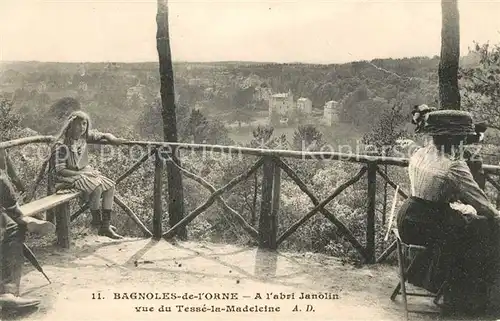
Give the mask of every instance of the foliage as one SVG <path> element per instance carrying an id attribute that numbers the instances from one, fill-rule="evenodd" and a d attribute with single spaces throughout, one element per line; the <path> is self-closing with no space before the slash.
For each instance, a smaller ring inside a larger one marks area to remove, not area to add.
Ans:
<path id="1" fill-rule="evenodd" d="M 274 131 L 274 127 L 270 126 L 257 126 L 252 132 L 252 138 L 249 144 L 249 146 L 253 148 L 266 149 L 286 149 L 289 145 L 287 139 L 285 135 L 281 135 L 277 137 L 273 135 Z"/>
<path id="2" fill-rule="evenodd" d="M 217 119 L 210 121 L 205 117 L 203 113 L 196 109 L 192 111 L 185 127 L 181 128 L 181 136 L 184 141 L 188 140 L 197 144 L 203 143 L 208 144 L 230 145 L 230 141 L 227 128 Z"/>
<path id="3" fill-rule="evenodd" d="M 162 106 L 160 98 L 156 98 L 153 102 L 147 105 L 141 114 L 135 126 L 140 134 L 140 135 L 149 139 L 163 140 L 163 133 Z M 177 126 L 179 130 L 179 141 L 185 141 L 183 134 L 184 133 L 182 129 L 187 127 L 187 125 L 191 112 L 189 106 L 182 103 L 176 103 L 177 113 L 176 112 L 177 121 Z"/>
<path id="4" fill-rule="evenodd" d="M 48 111 L 47 115 L 58 120 L 65 119 L 73 112 L 81 109 L 81 105 L 79 101 L 72 97 L 65 97 L 60 99 L 53 104 Z"/>
<path id="5" fill-rule="evenodd" d="M 196 109 L 191 110 L 187 105 L 178 102 L 177 107 L 177 115 L 178 138 L 180 142 L 195 143 L 200 143 L 229 145 L 233 142 L 229 139 L 227 128 L 217 119 L 210 120 L 200 111 Z M 143 136 L 151 139 L 162 140 L 163 134 L 163 123 L 161 113 L 161 104 L 160 100 L 155 100 L 142 114 L 136 125 L 139 131 Z"/>
<path id="6" fill-rule="evenodd" d="M 250 86 L 242 89 L 237 89 L 233 96 L 232 101 L 232 107 L 230 118 L 233 121 L 237 121 L 240 127 L 242 122 L 250 123 L 253 119 L 253 112 L 255 108 L 255 103 L 253 98 L 255 90 L 254 86 Z"/>
<path id="7" fill-rule="evenodd" d="M 280 121 L 281 117 L 279 113 L 274 110 L 272 110 L 269 116 L 271 126 L 278 126 L 280 125 Z"/>
<path id="8" fill-rule="evenodd" d="M 45 115 L 43 115 L 43 120 L 45 124 L 44 129 L 43 127 L 44 132 L 48 133 L 53 135 L 57 133 L 61 125 L 72 112 L 79 110 L 81 110 L 81 106 L 80 102 L 76 99 L 72 97 L 63 97 L 52 104 Z"/>
<path id="9" fill-rule="evenodd" d="M 200 111 L 196 109 L 192 111 L 186 127 L 184 132 L 184 136 L 193 137 L 194 143 L 202 143 L 207 135 L 208 120 L 206 118 Z"/>
<path id="10" fill-rule="evenodd" d="M 0 97 L 0 141 L 4 141 L 9 140 L 15 138 L 16 131 L 20 130 L 21 120 L 20 115 L 13 113 L 12 102 L 4 98 Z"/>
<path id="11" fill-rule="evenodd" d="M 260 125 L 249 130 L 250 135 L 241 145 L 255 148 L 302 149 L 302 140 L 309 150 L 318 150 L 328 141 L 334 140 L 339 145 L 354 140 L 354 133 L 366 133 L 364 141 L 391 146 L 399 136 L 405 135 L 403 128 L 411 106 L 421 103 L 433 104 L 437 96 L 437 58 L 413 58 L 409 59 L 386 59 L 335 65 L 275 64 L 202 64 L 174 63 L 177 126 L 181 142 L 206 142 L 212 144 L 231 144 L 225 123 L 237 121 L 243 123 L 253 121 L 255 112 L 268 110 L 268 94 L 292 91 L 295 97 L 309 97 L 313 103 L 313 112 L 320 114 L 325 101 L 339 101 L 342 124 L 328 129 L 303 120 L 289 139 L 276 127 Z M 156 63 L 118 64 L 111 68 L 106 64 L 84 64 L 81 69 L 72 64 L 41 64 L 17 63 L 6 65 L 5 82 L 0 82 L 0 90 L 14 95 L 13 103 L 0 118 L 0 128 L 15 128 L 13 122 L 3 126 L 7 119 L 20 120 L 19 127 L 29 127 L 44 133 L 50 125 L 43 116 L 50 115 L 62 118 L 69 109 L 55 103 L 62 97 L 74 97 L 91 116 L 97 129 L 112 132 L 118 136 L 146 140 L 163 140 L 158 68 Z M 306 251 L 317 251 L 357 259 L 357 254 L 334 225 L 318 212 L 283 244 L 284 248 Z M 258 157 L 237 154 L 223 155 L 217 153 L 181 152 L 182 165 L 189 171 L 203 177 L 216 188 L 222 187 L 236 176 L 245 172 L 257 161 Z M 340 161 L 321 161 L 288 158 L 284 160 L 306 184 L 312 193 L 322 200 L 359 170 L 359 165 Z M 153 161 L 149 160 L 117 186 L 118 193 L 147 226 L 152 227 L 152 212 L 154 169 Z M 189 236 L 197 239 L 225 242 L 247 242 L 246 234 L 221 207 L 215 204 L 188 225 Z M 360 241 L 364 242 L 366 226 L 366 177 L 342 193 L 328 205 L 328 209 L 346 224 Z M 223 195 L 225 201 L 252 225 L 257 226 L 261 203 L 262 169 Z M 311 199 L 282 171 L 279 219 L 280 233 L 307 213 L 313 206 Z M 104 156 L 100 147 L 92 150 L 91 163 L 105 175 L 115 179 L 128 169 L 145 152 L 126 147 L 111 147 L 115 154 Z M 41 164 L 34 152 L 24 151 L 12 153 L 25 182 L 32 182 Z M 186 214 L 205 202 L 210 193 L 193 180 L 184 179 L 184 191 Z M 114 224 L 126 235 L 141 236 L 140 232 L 118 207 Z M 407 180 L 405 169 L 391 169 L 390 178 L 404 186 Z M 382 212 L 381 183 L 378 179 L 377 213 Z M 167 196 L 163 203 L 165 219 L 163 228 L 168 229 Z M 377 237 L 380 242 L 382 217 L 377 215 Z M 76 223 L 78 227 L 86 226 L 88 217 L 82 216 Z M 163 195 L 168 195 L 168 186 L 164 185 Z M 275 115 L 275 125 L 279 125 L 279 116 Z M 45 194 L 43 187 L 38 196 Z"/>
<path id="12" fill-rule="evenodd" d="M 437 97 L 437 74 L 438 58 L 417 58 L 381 59 L 331 65 L 296 64 L 251 64 L 241 63 L 229 64 L 207 63 L 203 64 L 185 63 L 174 63 L 174 76 L 178 113 L 185 106 L 188 110 L 199 109 L 209 118 L 217 114 L 224 114 L 220 121 L 249 123 L 257 110 L 267 110 L 269 94 L 291 91 L 295 97 L 309 97 L 315 110 L 321 109 L 326 101 L 333 100 L 344 103 L 342 121 L 352 121 L 361 131 L 367 131 L 371 120 L 370 116 L 380 114 L 377 96 L 392 106 L 395 99 L 409 110 L 413 105 L 422 103 L 433 104 Z M 111 67 L 104 63 L 64 64 L 28 63 L 6 63 L 5 72 L 1 75 L 0 90 L 15 95 L 14 103 L 16 111 L 22 109 L 27 116 L 23 121 L 24 125 L 43 132 L 39 116 L 45 114 L 57 100 L 63 97 L 73 97 L 79 101 L 82 109 L 89 111 L 97 126 L 103 128 L 112 123 L 114 132 L 127 131 L 132 121 L 137 120 L 158 100 L 159 85 L 158 63 L 139 63 L 121 64 Z"/>
<path id="13" fill-rule="evenodd" d="M 374 123 L 370 131 L 363 136 L 362 143 L 374 145 L 380 155 L 389 155 L 390 153 L 397 144 L 397 140 L 403 137 L 406 133 L 405 129 L 400 127 L 406 123 L 407 115 L 403 114 L 400 106 L 393 106 L 391 109 L 387 108 L 382 111 L 377 122 Z"/>
<path id="14" fill-rule="evenodd" d="M 486 44 L 480 45 L 476 43 L 474 50 L 472 52 L 478 59 L 477 65 L 462 67 L 460 75 L 462 84 L 462 106 L 466 109 L 471 111 L 478 119 L 486 121 L 490 127 L 500 130 L 500 44 L 492 46 Z"/>
<path id="15" fill-rule="evenodd" d="M 306 151 L 319 151 L 324 144 L 323 136 L 321 132 L 313 125 L 309 124 L 310 125 L 299 125 L 297 130 L 294 133 L 293 142 L 293 146 L 295 150 Z"/>

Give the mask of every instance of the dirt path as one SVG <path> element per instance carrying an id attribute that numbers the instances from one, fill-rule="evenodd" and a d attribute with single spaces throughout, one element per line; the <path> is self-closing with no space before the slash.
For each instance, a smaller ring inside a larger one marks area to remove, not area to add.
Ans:
<path id="1" fill-rule="evenodd" d="M 35 250 L 53 284 L 48 284 L 41 274 L 26 265 L 27 272 L 22 281 L 22 292 L 42 299 L 43 303 L 39 310 L 24 318 L 35 321 L 80 320 L 118 320 L 122 321 L 151 320 L 255 320 L 303 320 L 310 317 L 315 320 L 403 320 L 404 315 L 402 305 L 389 299 L 390 294 L 397 281 L 396 268 L 380 265 L 358 268 L 342 264 L 340 260 L 322 255 L 268 252 L 256 249 L 224 245 L 187 242 L 173 244 L 163 241 L 157 242 L 141 239 L 128 239 L 117 243 L 92 236 L 77 241 L 73 249 L 67 252 L 54 252 L 54 249 Z M 178 312 L 180 306 L 216 309 L 232 305 L 236 307 L 255 306 L 280 307 L 280 312 Z M 176 300 L 161 298 L 148 300 L 140 299 L 118 299 L 115 293 L 130 294 L 134 292 L 149 293 L 203 294 L 204 299 Z M 311 300 L 300 299 L 301 293 L 324 293 L 331 298 Z M 418 302 L 418 309 L 435 310 L 428 299 L 412 298 L 412 302 Z M 238 300 L 217 300 L 212 293 L 236 293 Z M 295 295 L 293 299 L 267 299 L 267 293 Z M 411 320 L 436 320 L 435 315 L 411 314 Z M 102 300 L 91 299 L 99 293 Z M 136 312 L 136 307 L 143 309 L 149 312 Z M 17 319 L 12 316 L 5 316 L 6 320 Z M 165 312 L 166 307 L 171 307 L 171 312 Z M 306 311 L 309 305 L 315 311 Z M 293 311 L 295 306 L 303 311 Z M 258 293 L 263 299 L 255 299 Z"/>

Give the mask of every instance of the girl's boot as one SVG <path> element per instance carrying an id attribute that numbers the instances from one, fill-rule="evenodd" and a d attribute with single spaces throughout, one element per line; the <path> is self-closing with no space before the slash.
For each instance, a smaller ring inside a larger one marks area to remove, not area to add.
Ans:
<path id="1" fill-rule="evenodd" d="M 118 234 L 117 234 L 113 228 L 112 229 L 110 224 L 111 216 L 111 210 L 102 210 L 102 220 L 100 228 L 98 232 L 98 235 L 102 236 L 106 236 L 113 239 L 121 239 L 124 237 Z"/>
<path id="2" fill-rule="evenodd" d="M 91 210 L 91 213 L 92 219 L 90 224 L 92 228 L 99 228 L 101 225 L 101 212 L 98 208 L 97 210 Z"/>
<path id="3" fill-rule="evenodd" d="M 101 211 L 100 209 L 96 210 L 91 210 L 92 219 L 90 224 L 91 226 L 91 228 L 96 228 L 94 229 L 100 228 L 102 222 Z M 115 231 L 116 231 L 116 227 L 112 225 L 110 225 L 110 228 Z"/>

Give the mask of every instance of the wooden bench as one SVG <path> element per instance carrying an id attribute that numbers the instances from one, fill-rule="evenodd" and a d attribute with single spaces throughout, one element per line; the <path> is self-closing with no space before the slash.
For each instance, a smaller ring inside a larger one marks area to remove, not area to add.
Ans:
<path id="1" fill-rule="evenodd" d="M 69 203 L 70 201 L 79 197 L 82 192 L 71 192 L 61 194 L 53 194 L 20 206 L 20 208 L 24 215 L 31 216 L 53 209 L 55 210 L 57 243 L 59 247 L 66 248 L 70 248 L 70 214 Z"/>

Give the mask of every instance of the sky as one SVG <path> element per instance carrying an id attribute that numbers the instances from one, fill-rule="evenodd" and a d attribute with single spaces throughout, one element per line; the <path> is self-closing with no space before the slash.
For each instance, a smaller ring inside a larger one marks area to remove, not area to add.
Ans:
<path id="1" fill-rule="evenodd" d="M 338 63 L 379 58 L 395 58 L 440 55 L 441 11 L 440 0 L 371 0 L 367 1 L 341 0 L 169 0 L 169 12 L 172 55 L 174 61 L 256 61 L 269 62 Z M 146 0 L 79 0 L 0 0 L 0 61 L 35 61 L 87 62 L 114 61 L 118 62 L 157 61 L 156 40 L 156 1 Z M 461 54 L 466 56 L 474 41 L 500 43 L 500 0 L 459 0 L 461 44 Z"/>

